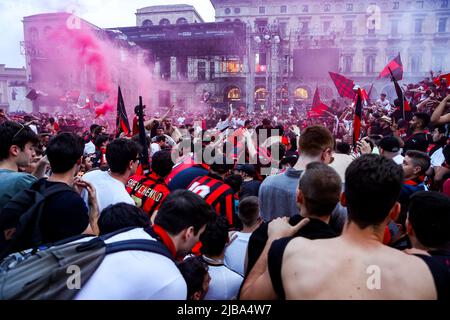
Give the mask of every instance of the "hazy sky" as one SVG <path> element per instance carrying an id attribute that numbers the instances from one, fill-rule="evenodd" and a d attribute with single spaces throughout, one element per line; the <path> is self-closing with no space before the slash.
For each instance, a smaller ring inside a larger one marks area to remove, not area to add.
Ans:
<path id="1" fill-rule="evenodd" d="M 197 11 L 206 22 L 214 21 L 214 10 L 209 0 L 0 0 L 0 27 L 1 33 L 0 40 L 0 64 L 6 64 L 7 67 L 21 67 L 25 65 L 24 57 L 20 53 L 20 43 L 23 39 L 23 26 L 22 17 L 41 13 L 58 12 L 72 12 L 84 19 L 100 27 L 134 26 L 136 23 L 135 13 L 138 8 L 155 5 L 170 4 L 177 4 L 181 3 L 194 5 Z"/>

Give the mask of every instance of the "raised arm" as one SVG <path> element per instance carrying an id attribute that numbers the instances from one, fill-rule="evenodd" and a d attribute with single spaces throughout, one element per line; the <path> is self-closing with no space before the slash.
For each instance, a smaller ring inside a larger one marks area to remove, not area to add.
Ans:
<path id="1" fill-rule="evenodd" d="M 450 113 L 448 113 L 444 115 L 442 115 L 447 105 L 450 101 L 450 94 L 445 97 L 434 111 L 430 119 L 432 123 L 436 125 L 440 125 L 445 124 L 450 122 Z"/>

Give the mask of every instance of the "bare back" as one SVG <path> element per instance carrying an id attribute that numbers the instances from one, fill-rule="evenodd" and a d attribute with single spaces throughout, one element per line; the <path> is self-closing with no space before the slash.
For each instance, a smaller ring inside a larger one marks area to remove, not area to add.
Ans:
<path id="1" fill-rule="evenodd" d="M 357 243 L 341 236 L 337 238 L 324 240 L 308 240 L 304 238 L 294 238 L 288 245 L 283 256 L 283 262 L 281 272 L 286 298 L 295 300 L 304 299 L 438 299 L 432 275 L 425 263 L 420 259 L 384 245 L 378 242 Z"/>

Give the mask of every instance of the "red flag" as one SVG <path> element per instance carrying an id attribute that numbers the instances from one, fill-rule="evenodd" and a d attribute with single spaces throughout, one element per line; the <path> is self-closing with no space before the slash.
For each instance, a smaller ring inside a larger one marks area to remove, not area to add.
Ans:
<path id="1" fill-rule="evenodd" d="M 354 146 L 356 146 L 356 142 L 359 140 L 361 124 L 362 114 L 362 104 L 361 89 L 358 89 L 357 100 L 356 104 L 355 109 L 353 124 L 353 138 Z"/>
<path id="2" fill-rule="evenodd" d="M 319 91 L 317 87 L 316 88 L 315 93 L 313 99 L 312 106 L 311 110 L 308 111 L 308 116 L 311 117 L 320 117 L 324 115 L 325 111 L 329 110 L 328 109 L 328 106 L 321 102 L 320 97 Z"/>
<path id="3" fill-rule="evenodd" d="M 116 125 L 116 138 L 119 137 L 122 132 L 124 132 L 127 137 L 130 133 L 130 127 L 125 107 L 123 98 L 120 87 L 119 85 L 118 90 L 117 110 Z"/>
<path id="4" fill-rule="evenodd" d="M 354 85 L 354 81 L 343 76 L 339 74 L 331 72 L 329 72 L 329 74 L 335 85 L 337 89 L 337 90 L 341 97 L 346 97 L 352 99 L 354 98 L 355 94 L 353 90 Z"/>
<path id="5" fill-rule="evenodd" d="M 450 73 L 446 73 L 448 74 L 444 74 L 437 77 L 433 79 L 433 81 L 437 86 L 441 86 L 441 81 L 442 79 L 446 79 L 447 85 L 450 86 Z"/>
<path id="6" fill-rule="evenodd" d="M 391 71 L 390 73 L 389 69 L 392 70 L 393 77 L 397 80 L 402 80 L 403 78 L 403 67 L 400 55 L 400 53 L 399 52 L 398 56 L 388 63 L 385 68 L 381 71 L 378 77 L 379 78 L 387 78 L 391 76 Z"/>

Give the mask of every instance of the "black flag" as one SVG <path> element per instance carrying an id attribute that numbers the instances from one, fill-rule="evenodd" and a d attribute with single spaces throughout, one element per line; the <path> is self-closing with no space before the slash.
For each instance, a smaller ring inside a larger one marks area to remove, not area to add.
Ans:
<path id="1" fill-rule="evenodd" d="M 128 137 L 130 134 L 130 127 L 125 107 L 123 97 L 122 95 L 120 85 L 118 88 L 117 113 L 116 122 L 116 138 L 118 138 L 123 131 Z"/>
<path id="2" fill-rule="evenodd" d="M 139 134 L 139 141 L 142 147 L 142 151 L 141 153 L 140 160 L 143 172 L 149 169 L 149 155 L 148 146 L 146 138 L 146 133 L 144 125 L 144 117 L 143 110 L 145 107 L 142 102 L 142 96 L 139 96 L 138 114 Z"/>

